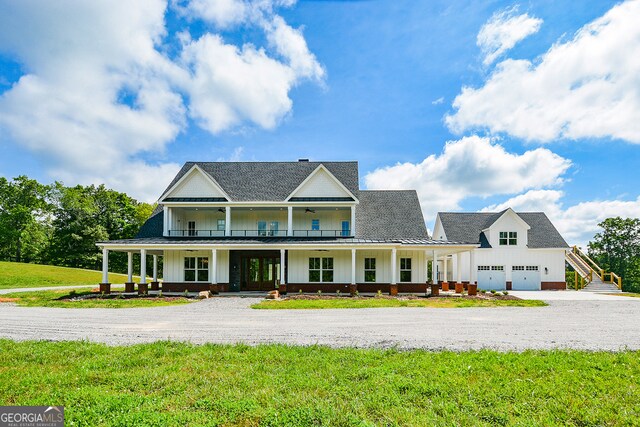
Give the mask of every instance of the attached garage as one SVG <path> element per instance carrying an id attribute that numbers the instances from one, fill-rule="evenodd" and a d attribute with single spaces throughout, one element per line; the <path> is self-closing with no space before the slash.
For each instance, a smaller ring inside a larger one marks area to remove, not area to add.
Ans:
<path id="1" fill-rule="evenodd" d="M 512 266 L 512 290 L 541 290 L 541 280 L 539 268 L 538 266 Z"/>
<path id="2" fill-rule="evenodd" d="M 491 266 L 483 265 L 478 267 L 478 272 L 477 277 L 478 289 L 491 290 L 506 290 L 506 274 L 504 266 Z"/>

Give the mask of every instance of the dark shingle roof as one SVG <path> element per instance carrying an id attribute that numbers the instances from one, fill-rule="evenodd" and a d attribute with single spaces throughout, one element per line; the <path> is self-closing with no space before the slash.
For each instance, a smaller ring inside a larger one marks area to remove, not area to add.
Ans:
<path id="1" fill-rule="evenodd" d="M 445 232 L 447 239 L 457 241 L 475 242 L 480 243 L 482 248 L 486 248 L 491 247 L 482 230 L 488 228 L 499 218 L 503 215 L 505 211 L 494 213 L 475 213 L 441 212 L 438 214 Z M 548 218 L 544 212 L 527 212 L 525 213 L 515 213 L 531 227 L 528 233 L 528 248 L 564 248 L 569 246 Z"/>
<path id="2" fill-rule="evenodd" d="M 356 238 L 382 238 L 429 239 L 428 234 L 416 191 L 412 190 L 368 190 L 358 192 L 357 196 L 360 202 L 356 209 Z"/>
<path id="3" fill-rule="evenodd" d="M 283 201 L 321 164 L 325 166 L 347 189 L 355 194 L 359 189 L 358 176 L 358 162 L 297 162 L 187 162 L 166 189 L 163 194 L 170 188 L 196 164 L 214 179 L 230 197 L 234 201 Z"/>

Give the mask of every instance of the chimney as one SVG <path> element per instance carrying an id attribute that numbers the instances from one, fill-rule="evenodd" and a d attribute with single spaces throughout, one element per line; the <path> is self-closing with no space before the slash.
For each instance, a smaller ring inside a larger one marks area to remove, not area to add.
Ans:
<path id="1" fill-rule="evenodd" d="M 307 158 L 302 158 L 297 160 L 299 161 L 297 162 L 309 162 L 309 159 Z"/>

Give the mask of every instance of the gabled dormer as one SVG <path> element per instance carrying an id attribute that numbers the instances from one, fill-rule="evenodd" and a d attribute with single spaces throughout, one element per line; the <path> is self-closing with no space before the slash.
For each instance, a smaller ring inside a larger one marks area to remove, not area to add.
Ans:
<path id="1" fill-rule="evenodd" d="M 214 179 L 197 165 L 193 165 L 191 169 L 187 172 L 159 198 L 159 203 L 176 202 L 223 202 L 230 201 L 230 197 Z"/>
<path id="2" fill-rule="evenodd" d="M 526 222 L 515 212 L 510 208 L 508 208 L 500 213 L 498 218 L 491 224 L 487 228 L 482 230 L 492 248 L 520 248 L 527 247 L 528 243 L 528 232 L 531 226 Z"/>
<path id="3" fill-rule="evenodd" d="M 314 171 L 310 173 L 286 199 L 287 202 L 306 201 L 323 201 L 358 202 L 356 196 L 343 185 L 324 165 L 320 164 Z"/>

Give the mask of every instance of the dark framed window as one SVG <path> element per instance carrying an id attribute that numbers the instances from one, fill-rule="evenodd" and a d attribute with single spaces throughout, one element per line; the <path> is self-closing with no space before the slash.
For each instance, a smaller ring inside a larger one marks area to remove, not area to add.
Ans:
<path id="1" fill-rule="evenodd" d="M 309 282 L 333 282 L 334 278 L 334 259 L 331 257 L 309 257 Z"/>
<path id="2" fill-rule="evenodd" d="M 499 235 L 499 245 L 503 246 L 510 245 L 508 246 L 513 246 L 517 245 L 517 232 L 500 232 Z"/>
<path id="3" fill-rule="evenodd" d="M 311 230 L 314 231 L 319 231 L 320 229 L 320 220 L 318 219 L 312 219 L 311 226 Z"/>
<path id="4" fill-rule="evenodd" d="M 412 259 L 410 258 L 400 258 L 400 281 L 403 282 L 411 282 L 412 280 Z"/>
<path id="5" fill-rule="evenodd" d="M 333 262 L 333 258 L 332 257 L 328 257 L 326 258 L 322 258 L 322 282 L 333 282 L 334 278 Z"/>
<path id="6" fill-rule="evenodd" d="M 226 220 L 224 219 L 218 219 L 217 222 L 217 230 L 220 231 L 225 231 L 226 227 Z"/>
<path id="7" fill-rule="evenodd" d="M 364 281 L 367 282 L 376 282 L 376 258 L 365 258 L 364 261 Z"/>
<path id="8" fill-rule="evenodd" d="M 321 274 L 321 258 L 317 257 L 309 257 L 309 282 L 320 282 Z"/>
<path id="9" fill-rule="evenodd" d="M 184 257 L 184 281 L 189 282 L 209 282 L 209 261 L 208 257 Z"/>
<path id="10" fill-rule="evenodd" d="M 196 228 L 196 222 L 194 221 L 188 221 L 188 236 L 195 236 L 197 235 Z"/>

